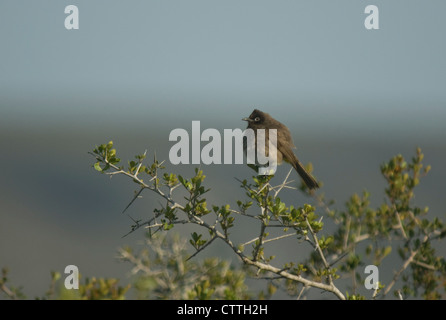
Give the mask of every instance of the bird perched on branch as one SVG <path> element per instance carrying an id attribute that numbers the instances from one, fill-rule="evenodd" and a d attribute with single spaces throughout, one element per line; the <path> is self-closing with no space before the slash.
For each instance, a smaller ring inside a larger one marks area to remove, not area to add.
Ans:
<path id="1" fill-rule="evenodd" d="M 265 129 L 265 155 L 269 154 L 269 129 L 277 129 L 277 145 L 276 149 L 277 153 L 277 164 L 281 164 L 284 161 L 290 163 L 300 176 L 309 189 L 320 188 L 317 182 L 311 174 L 307 172 L 302 164 L 295 155 L 292 149 L 296 148 L 294 144 L 288 127 L 273 118 L 269 114 L 256 109 L 249 115 L 251 116 L 241 119 L 248 122 L 247 128 L 253 129 L 255 136 L 255 146 L 248 146 L 249 140 L 248 142 L 244 141 L 244 149 L 246 153 L 248 148 L 256 148 L 257 144 L 257 129 Z"/>

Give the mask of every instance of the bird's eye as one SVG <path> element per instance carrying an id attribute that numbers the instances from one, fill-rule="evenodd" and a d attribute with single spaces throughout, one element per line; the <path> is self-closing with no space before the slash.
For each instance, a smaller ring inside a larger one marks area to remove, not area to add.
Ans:
<path id="1" fill-rule="evenodd" d="M 259 122 L 260 121 L 260 117 L 256 117 L 254 120 L 255 122 Z"/>

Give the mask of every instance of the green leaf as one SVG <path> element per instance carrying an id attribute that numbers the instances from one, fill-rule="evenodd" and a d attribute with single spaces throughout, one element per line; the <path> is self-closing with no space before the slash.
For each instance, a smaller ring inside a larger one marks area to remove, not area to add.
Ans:
<path id="1" fill-rule="evenodd" d="M 101 167 L 100 168 L 100 163 L 98 162 L 97 161 L 94 165 L 94 167 L 97 171 L 102 172 L 103 171 Z"/>

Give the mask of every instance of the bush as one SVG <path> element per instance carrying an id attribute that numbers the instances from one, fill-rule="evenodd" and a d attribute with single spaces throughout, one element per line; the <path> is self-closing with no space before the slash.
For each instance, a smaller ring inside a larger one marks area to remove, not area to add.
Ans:
<path id="1" fill-rule="evenodd" d="M 270 298 L 279 287 L 295 298 L 305 298 L 310 288 L 330 293 L 333 298 L 346 299 L 386 298 L 392 295 L 401 299 L 420 297 L 424 299 L 445 299 L 446 279 L 446 260 L 435 252 L 434 242 L 443 240 L 446 235 L 444 223 L 438 218 L 428 217 L 428 207 L 421 208 L 414 205 L 415 188 L 431 168 L 422 164 L 423 155 L 419 147 L 410 162 L 397 155 L 381 166 L 381 173 L 387 182 L 384 202 L 375 209 L 370 206 L 370 194 L 364 191 L 351 197 L 343 210 L 334 210 L 324 196 L 306 188 L 303 182 L 297 189 L 313 198 L 316 204 L 286 205 L 280 197 L 282 191 L 294 188 L 288 180 L 291 171 L 280 185 L 272 186 L 270 176 L 254 176 L 251 181 L 239 181 L 241 191 L 235 207 L 208 204 L 205 197 L 209 190 L 204 184 L 205 176 L 202 170 L 196 169 L 193 177 L 188 178 L 165 171 L 163 163 L 154 158 L 151 163 L 145 164 L 146 153 L 139 155 L 124 168 L 112 143 L 96 146 L 91 154 L 95 157 L 94 169 L 105 175 L 123 175 L 132 180 L 138 188 L 125 210 L 146 190 L 155 193 L 163 202 L 146 221 L 132 219 L 130 233 L 142 228 L 147 229 L 144 249 L 136 253 L 132 248 L 119 248 L 119 259 L 130 263 L 133 285 L 138 299 L 237 299 Z M 76 292 L 63 289 L 59 282 L 60 274 L 53 271 L 50 289 L 41 299 L 124 299 L 130 285 L 120 287 L 117 279 L 87 278 Z M 295 246 L 308 246 L 312 249 L 307 257 L 266 256 L 264 248 L 286 239 L 293 241 Z M 198 260 L 196 256 L 213 244 L 218 239 L 229 247 L 242 264 L 232 264 L 217 257 Z M 231 232 L 240 216 L 251 220 L 256 236 L 241 243 L 234 242 Z M 24 298 L 22 289 L 9 286 L 6 268 L 0 281 L 0 289 L 6 297 L 14 299 Z M 399 264 L 392 263 L 392 270 L 385 270 L 386 274 L 393 274 L 388 284 L 373 276 L 373 269 L 382 274 L 383 262 L 391 256 L 400 260 Z M 170 237 L 165 236 L 185 225 L 195 225 L 196 229 L 187 241 L 174 234 Z M 245 283 L 248 278 L 266 279 L 266 290 L 254 293 Z M 321 214 L 336 226 L 333 232 L 325 232 Z M 370 291 L 358 290 L 372 284 Z M 187 245 L 195 251 L 188 254 Z"/>

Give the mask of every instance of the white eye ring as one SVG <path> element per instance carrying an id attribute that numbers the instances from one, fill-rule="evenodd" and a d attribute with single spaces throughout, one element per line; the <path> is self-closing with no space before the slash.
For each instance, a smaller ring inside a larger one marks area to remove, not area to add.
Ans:
<path id="1" fill-rule="evenodd" d="M 260 121 L 260 117 L 257 117 L 253 120 L 256 122 Z"/>

